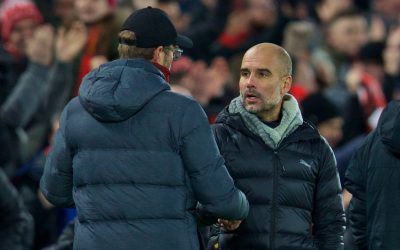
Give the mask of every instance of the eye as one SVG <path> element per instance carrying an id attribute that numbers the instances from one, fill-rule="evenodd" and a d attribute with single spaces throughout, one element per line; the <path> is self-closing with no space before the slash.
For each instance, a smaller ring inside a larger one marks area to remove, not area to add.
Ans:
<path id="1" fill-rule="evenodd" d="M 240 75 L 243 77 L 248 77 L 250 73 L 247 71 L 241 71 Z"/>
<path id="2" fill-rule="evenodd" d="M 266 71 L 259 71 L 259 73 L 258 73 L 261 78 L 265 78 L 270 76 L 270 73 Z"/>

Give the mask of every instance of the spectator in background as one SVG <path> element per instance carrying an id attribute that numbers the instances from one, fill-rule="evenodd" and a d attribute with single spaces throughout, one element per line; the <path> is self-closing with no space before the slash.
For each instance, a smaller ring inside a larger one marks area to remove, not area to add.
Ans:
<path id="1" fill-rule="evenodd" d="M 2 121 L 15 131 L 20 137 L 20 152 L 19 163 L 25 163 L 30 160 L 45 143 L 50 126 L 50 120 L 55 113 L 60 112 L 70 96 L 73 82 L 72 75 L 72 61 L 76 52 L 82 48 L 86 38 L 86 29 L 82 26 L 77 24 L 67 32 L 61 29 L 56 38 L 52 26 L 46 25 L 37 28 L 34 34 L 27 42 L 28 47 L 27 51 L 28 67 L 18 80 L 16 85 L 6 99 L 0 109 Z M 35 95 L 31 96 L 33 92 Z"/>
<path id="2" fill-rule="evenodd" d="M 226 24 L 228 17 L 235 6 L 236 1 L 226 0 L 202 0 L 202 6 L 198 13 L 194 14 L 192 21 L 185 33 L 188 37 L 195 41 L 196 41 L 196 46 L 188 50 L 188 54 L 194 59 L 200 59 L 208 61 L 212 60 L 212 56 L 213 44 L 223 30 Z"/>
<path id="3" fill-rule="evenodd" d="M 387 29 L 391 28 L 394 25 L 398 25 L 398 14 L 400 11 L 400 2 L 396 0 L 374 0 L 372 1 L 371 2 L 372 8 L 372 12 L 382 18 Z"/>
<path id="4" fill-rule="evenodd" d="M 237 1 L 242 4 L 235 6 L 228 18 L 224 29 L 213 46 L 213 53 L 216 55 L 221 55 L 227 58 L 243 54 L 247 49 L 261 42 L 270 42 L 278 44 L 282 44 L 284 30 L 287 24 L 291 21 L 298 18 L 305 18 L 308 16 L 307 7 L 305 1 L 292 1 L 254 0 L 246 0 L 244 1 Z"/>
<path id="5" fill-rule="evenodd" d="M 0 105 L 3 105 L 16 85 L 22 73 L 26 70 L 28 62 L 27 57 L 27 45 L 31 39 L 35 31 L 43 21 L 42 15 L 32 2 L 22 0 L 18 1 L 14 0 L 9 0 L 2 3 L 0 10 L 1 40 L 0 53 Z M 0 114 L 0 128 L 1 126 L 0 136 L 1 142 L 0 151 L 4 152 L 1 157 L 0 162 L 7 175 L 11 176 L 15 173 L 19 159 L 18 146 L 22 134 L 16 134 L 14 129 L 7 124 Z"/>
<path id="6" fill-rule="evenodd" d="M 359 58 L 354 60 L 346 74 L 345 81 L 348 93 L 348 98 L 343 112 L 342 112 L 344 119 L 344 143 L 366 134 L 376 127 L 377 121 L 379 116 L 386 104 L 386 100 L 383 92 L 382 85 L 383 76 L 382 57 L 383 45 L 379 42 L 369 42 L 361 48 Z"/>
<path id="7" fill-rule="evenodd" d="M 315 30 L 315 26 L 312 22 L 306 21 L 296 21 L 288 24 L 287 28 L 285 29 L 283 42 L 283 46 L 288 52 L 292 59 L 294 75 L 293 84 L 290 93 L 300 102 L 309 94 L 319 91 L 319 88 L 316 77 L 315 70 L 312 65 L 311 58 L 311 43 Z"/>
<path id="8" fill-rule="evenodd" d="M 325 47 L 326 43 L 329 23 L 339 14 L 350 10 L 354 8 L 354 0 L 313 0 L 310 6 L 310 11 L 311 19 L 307 21 L 312 21 L 315 25 L 312 42 L 310 49 L 315 49 L 322 46 Z M 324 67 L 330 67 L 329 63 Z M 330 75 L 326 76 L 327 78 L 331 77 Z M 323 72 L 327 73 L 325 69 Z"/>
<path id="9" fill-rule="evenodd" d="M 339 13 L 341 13 L 350 9 L 353 7 L 353 1 L 351 0 L 315 0 L 315 6 L 314 10 L 318 21 L 322 24 L 325 24 L 329 22 Z"/>
<path id="10" fill-rule="evenodd" d="M 325 97 L 320 93 L 316 93 L 308 96 L 301 102 L 301 106 L 303 117 L 310 122 L 315 125 L 321 135 L 326 139 L 328 143 L 332 148 L 336 148 L 342 140 L 343 136 L 342 125 L 343 127 L 343 119 L 340 114 L 338 109 L 330 100 Z"/>
<path id="11" fill-rule="evenodd" d="M 359 249 L 397 249 L 400 244 L 399 232 L 400 214 L 400 190 L 399 186 L 400 172 L 400 101 L 392 101 L 384 110 L 379 120 L 378 126 L 367 138 L 360 149 L 356 153 L 352 159 L 346 173 L 345 187 L 352 193 L 353 197 L 350 204 L 350 221 L 352 228 L 353 236 Z"/>
<path id="12" fill-rule="evenodd" d="M 58 27 L 68 20 L 71 19 L 74 15 L 74 0 L 54 0 L 52 4 L 52 9 L 51 13 L 53 16 L 53 20 L 52 20 L 56 28 L 57 27 Z"/>
<path id="13" fill-rule="evenodd" d="M 179 1 L 173 0 L 158 0 L 154 7 L 158 8 L 164 11 L 170 18 L 172 22 L 176 28 L 178 32 L 184 32 L 188 27 L 190 23 L 191 19 L 189 14 L 182 11 L 180 6 Z"/>
<path id="14" fill-rule="evenodd" d="M 65 29 L 69 31 L 71 24 L 77 21 L 81 22 L 87 27 L 87 39 L 84 48 L 75 55 L 74 62 L 74 71 L 75 85 L 73 88 L 72 96 L 76 96 L 79 90 L 80 84 L 84 76 L 91 70 L 108 61 L 118 57 L 117 48 L 118 43 L 116 39 L 118 31 L 119 25 L 115 10 L 117 4 L 117 0 L 74 0 L 75 10 L 77 14 L 77 18 L 71 22 L 64 25 Z"/>
<path id="15" fill-rule="evenodd" d="M 317 75 L 322 90 L 327 97 L 339 107 L 340 112 L 342 112 L 349 96 L 348 90 L 345 81 L 346 74 L 350 67 L 352 59 L 354 59 L 359 53 L 362 47 L 367 41 L 368 37 L 367 28 L 367 20 L 361 13 L 355 10 L 348 10 L 335 15 L 326 26 L 326 39 L 325 44 L 315 50 L 314 50 L 312 59 Z"/>
<path id="16" fill-rule="evenodd" d="M 13 185 L 10 182 L 1 168 L 0 169 L 0 211 L 1 215 L 0 226 L 0 250 L 31 250 L 34 235 L 33 226 L 33 221 L 30 215 L 27 211 L 22 201 Z"/>
<path id="17" fill-rule="evenodd" d="M 236 188 L 224 165 L 214 140 L 205 115 L 199 104 L 192 99 L 171 91 L 168 83 L 172 61 L 180 56 L 179 46 L 192 47 L 191 40 L 178 34 L 170 19 L 159 9 L 149 7 L 134 12 L 125 21 L 119 34 L 119 44 L 120 59 L 105 64 L 89 73 L 84 79 L 78 97 L 68 103 L 61 116 L 60 127 L 56 135 L 55 142 L 48 157 L 40 185 L 44 195 L 54 205 L 67 207 L 76 205 L 78 218 L 75 224 L 74 249 L 169 249 L 196 250 L 200 248 L 197 227 L 197 217 L 212 223 L 218 218 L 241 220 L 247 216 L 249 208 L 248 202 L 243 193 Z"/>
<path id="18" fill-rule="evenodd" d="M 385 47 L 383 53 L 384 76 L 383 85 L 383 89 L 387 102 L 394 100 L 400 100 L 400 26 L 398 26 L 389 32 Z"/>
<path id="19" fill-rule="evenodd" d="M 292 83 L 292 63 L 289 55 L 282 47 L 268 43 L 263 43 L 250 48 L 244 55 L 240 71 L 240 96 L 232 100 L 228 107 L 220 113 L 213 127 L 218 146 L 225 160 L 228 169 L 238 187 L 247 195 L 250 203 L 249 217 L 243 221 L 237 229 L 237 221 L 220 220 L 223 229 L 219 236 L 219 249 L 339 249 L 343 248 L 344 216 L 341 195 L 341 190 L 333 153 L 328 144 L 321 137 L 313 126 L 304 121 L 296 100 L 288 92 Z"/>
<path id="20" fill-rule="evenodd" d="M 229 102 L 229 98 L 234 96 L 233 91 L 230 87 L 232 81 L 231 76 L 226 59 L 222 57 L 215 57 L 209 66 L 203 60 L 192 61 L 186 58 L 176 61 L 172 67 L 171 82 L 172 84 L 179 85 L 189 90 L 191 94 L 202 106 L 206 113 L 210 123 L 214 123 L 217 115 Z"/>
<path id="21" fill-rule="evenodd" d="M 33 35 L 36 28 L 43 22 L 43 18 L 40 12 L 32 2 L 23 0 L 8 0 L 1 5 L 0 12 L 1 36 L 0 59 L 0 68 L 1 72 L 0 77 L 1 82 L 0 89 L 0 104 L 4 102 L 5 99 L 11 91 L 21 74 L 25 71 L 27 63 L 26 58 L 27 43 Z"/>
<path id="22" fill-rule="evenodd" d="M 36 221 L 35 228 L 35 234 L 34 249 L 42 247 L 57 237 L 59 226 L 56 216 L 58 212 L 54 209 L 50 210 L 42 206 L 37 197 L 38 193 L 39 179 L 43 170 L 47 147 L 49 143 L 49 133 L 53 116 L 61 111 L 70 96 L 73 82 L 72 75 L 72 61 L 76 53 L 83 48 L 86 40 L 86 30 L 84 26 L 76 23 L 67 31 L 60 29 L 56 36 L 51 26 L 47 24 L 37 28 L 27 43 L 27 51 L 28 67 L 22 74 L 1 107 L 0 112 L 2 122 L 15 134 L 19 136 L 13 142 L 18 145 L 13 148 L 16 159 L 14 170 L 10 176 L 14 178 L 14 183 L 20 191 L 26 205 Z M 10 147 L 6 143 L 4 147 Z"/>
<path id="23" fill-rule="evenodd" d="M 198 101 L 202 106 L 206 113 L 210 123 L 214 123 L 217 115 L 229 102 L 231 97 L 235 96 L 236 92 L 232 88 L 232 76 L 230 72 L 227 60 L 222 57 L 215 57 L 209 65 L 202 60 L 192 60 L 186 56 L 184 56 L 173 62 L 171 68 L 171 84 L 174 86 L 179 86 L 180 89 L 183 88 L 190 92 L 190 95 Z"/>

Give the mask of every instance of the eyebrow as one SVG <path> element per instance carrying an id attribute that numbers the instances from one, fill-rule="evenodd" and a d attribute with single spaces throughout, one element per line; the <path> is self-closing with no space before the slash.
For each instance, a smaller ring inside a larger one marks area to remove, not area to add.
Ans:
<path id="1" fill-rule="evenodd" d="M 272 73 L 269 69 L 265 68 L 259 68 L 255 70 L 258 72 L 264 72 L 270 75 L 272 75 Z M 241 67 L 240 72 L 248 72 L 251 71 L 247 68 L 242 68 Z"/>

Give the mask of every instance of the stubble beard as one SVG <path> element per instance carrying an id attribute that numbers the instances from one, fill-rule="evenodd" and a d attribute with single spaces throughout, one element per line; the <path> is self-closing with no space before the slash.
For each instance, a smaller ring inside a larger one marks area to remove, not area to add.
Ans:
<path id="1" fill-rule="evenodd" d="M 245 101 L 244 96 L 241 92 L 241 99 L 244 107 L 249 113 L 256 114 L 263 112 L 269 112 L 275 109 L 277 105 L 279 105 L 282 99 L 282 98 L 279 93 L 275 93 L 272 97 L 273 99 L 266 98 L 266 97 L 262 95 L 258 95 L 262 102 L 262 106 L 257 105 L 247 104 Z"/>
<path id="2" fill-rule="evenodd" d="M 172 61 L 171 61 L 166 57 L 165 56 L 163 62 L 163 66 L 164 66 L 170 70 L 171 69 Z"/>

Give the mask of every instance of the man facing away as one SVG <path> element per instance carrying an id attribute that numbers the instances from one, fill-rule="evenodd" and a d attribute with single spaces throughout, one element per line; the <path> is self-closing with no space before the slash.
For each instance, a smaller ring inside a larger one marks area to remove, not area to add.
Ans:
<path id="1" fill-rule="evenodd" d="M 205 115 L 198 103 L 184 96 L 171 92 L 167 81 L 172 60 L 179 56 L 179 46 L 192 47 L 191 39 L 178 35 L 167 15 L 159 9 L 149 7 L 132 13 L 124 23 L 119 36 L 120 43 L 119 47 L 120 59 L 107 63 L 92 71 L 84 78 L 78 98 L 72 99 L 63 111 L 58 132 L 51 152 L 47 160 L 41 183 L 41 190 L 49 201 L 58 206 L 76 206 L 78 219 L 75 226 L 74 249 L 180 249 L 184 250 L 199 249 L 196 218 L 199 214 L 205 218 L 245 219 L 249 209 L 246 197 L 236 188 L 224 165 Z M 197 202 L 201 204 L 196 212 Z"/>
<path id="2" fill-rule="evenodd" d="M 296 100 L 288 94 L 292 81 L 292 64 L 289 55 L 282 47 L 269 43 L 261 43 L 249 49 L 243 57 L 240 73 L 240 96 L 232 100 L 229 106 L 221 112 L 214 127 L 215 136 L 222 155 L 226 161 L 226 165 L 237 186 L 246 194 L 250 204 L 249 216 L 235 230 L 236 222 L 224 220 L 219 221 L 226 228 L 219 235 L 219 249 L 297 249 L 342 249 L 345 220 L 341 196 L 341 190 L 333 153 L 327 143 L 309 123 L 304 122 Z"/>
<path id="3" fill-rule="evenodd" d="M 380 249 L 391 250 L 399 249 L 400 245 L 400 231 L 399 227 L 400 219 L 400 109 L 400 101 L 393 101 L 389 103 L 380 116 L 377 128 L 369 134 L 363 144 L 353 156 L 345 175 L 345 186 L 353 196 L 349 208 L 349 218 L 354 240 L 359 249 L 365 249 L 376 250 Z"/>

